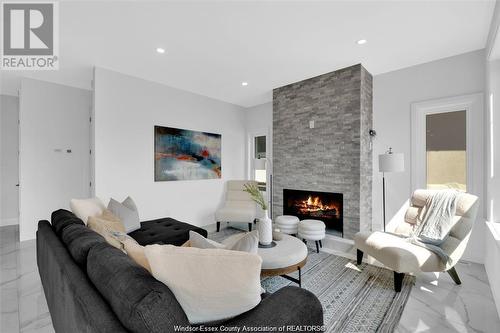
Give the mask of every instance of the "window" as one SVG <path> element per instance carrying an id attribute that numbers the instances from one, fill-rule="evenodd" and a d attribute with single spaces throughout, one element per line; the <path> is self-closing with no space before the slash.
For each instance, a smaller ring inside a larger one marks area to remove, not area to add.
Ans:
<path id="1" fill-rule="evenodd" d="M 258 182 L 260 187 L 265 191 L 267 174 L 266 173 L 266 136 L 255 136 L 254 139 L 254 166 L 253 175 L 254 179 Z"/>
<path id="2" fill-rule="evenodd" d="M 461 111 L 427 114 L 426 117 L 426 183 L 428 189 L 444 189 L 451 188 L 466 192 L 467 188 L 467 177 L 466 128 L 466 111 Z"/>

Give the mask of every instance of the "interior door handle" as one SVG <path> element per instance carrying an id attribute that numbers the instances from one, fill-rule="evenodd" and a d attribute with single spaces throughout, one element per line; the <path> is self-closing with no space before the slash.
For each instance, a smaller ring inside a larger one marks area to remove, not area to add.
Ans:
<path id="1" fill-rule="evenodd" d="M 18 187 L 21 185 L 17 184 L 14 186 Z"/>

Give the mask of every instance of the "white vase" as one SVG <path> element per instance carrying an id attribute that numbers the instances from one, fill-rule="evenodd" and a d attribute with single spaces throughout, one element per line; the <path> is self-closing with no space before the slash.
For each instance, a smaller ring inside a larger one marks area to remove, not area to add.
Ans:
<path id="1" fill-rule="evenodd" d="M 259 233 L 259 243 L 263 245 L 267 245 L 271 244 L 272 240 L 272 220 L 269 218 L 267 209 L 264 212 L 264 217 L 260 218 L 259 219 L 258 231 Z"/>

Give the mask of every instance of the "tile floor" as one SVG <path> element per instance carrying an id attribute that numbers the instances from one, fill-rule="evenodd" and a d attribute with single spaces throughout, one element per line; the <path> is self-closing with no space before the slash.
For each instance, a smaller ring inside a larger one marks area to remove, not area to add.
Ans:
<path id="1" fill-rule="evenodd" d="M 464 262 L 458 264 L 457 269 L 463 282 L 462 286 L 456 286 L 446 274 L 426 274 L 418 276 L 400 322 L 397 332 L 500 332 L 500 321 L 496 311 L 484 268 L 477 264 Z M 53 332 L 50 317 L 37 270 L 36 262 L 35 241 L 18 242 L 18 228 L 14 226 L 0 227 L 0 333 L 23 332 Z M 216 238 L 220 238 L 222 233 L 229 235 L 232 231 L 223 231 Z"/>

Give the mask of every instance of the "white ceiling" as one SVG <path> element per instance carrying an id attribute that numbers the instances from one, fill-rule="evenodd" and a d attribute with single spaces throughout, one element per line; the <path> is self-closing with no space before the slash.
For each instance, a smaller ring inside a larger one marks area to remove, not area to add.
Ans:
<path id="1" fill-rule="evenodd" d="M 15 94 L 18 88 L 20 75 L 32 77 L 89 89 L 94 65 L 114 70 L 246 107 L 271 101 L 274 88 L 361 62 L 374 75 L 478 49 L 484 49 L 495 1 L 372 1 L 292 2 L 239 2 L 202 1 L 166 2 L 65 1 L 60 4 L 60 70 L 51 72 L 2 72 L 2 93 Z M 167 52 L 163 55 L 156 53 L 156 47 L 164 47 Z M 369 40 L 367 44 L 360 46 L 355 42 L 361 38 Z M 242 81 L 249 82 L 247 87 L 240 86 Z"/>

